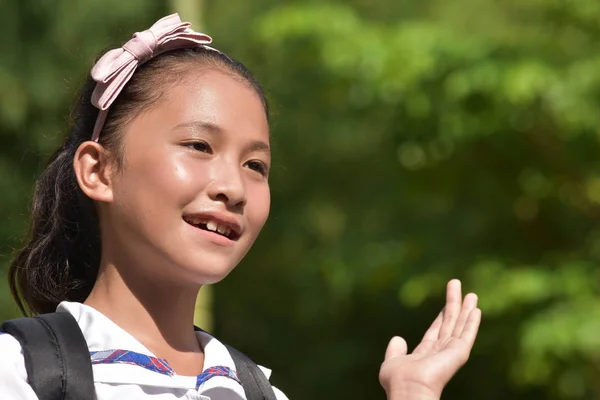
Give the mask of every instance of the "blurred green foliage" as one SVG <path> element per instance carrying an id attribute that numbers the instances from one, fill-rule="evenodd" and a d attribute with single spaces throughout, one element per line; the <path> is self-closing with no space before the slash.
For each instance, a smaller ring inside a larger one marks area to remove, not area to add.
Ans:
<path id="1" fill-rule="evenodd" d="M 218 48 L 245 62 L 261 79 L 271 100 L 275 156 L 272 182 L 273 205 L 270 222 L 247 258 L 230 277 L 214 288 L 215 332 L 276 371 L 272 380 L 293 399 L 384 398 L 376 380 L 378 370 L 388 338 L 401 333 L 414 346 L 442 305 L 445 281 L 461 277 L 467 290 L 479 293 L 485 320 L 470 362 L 450 384 L 445 398 L 600 399 L 600 160 L 600 3 L 596 0 L 425 0 L 418 2 L 383 0 L 312 1 L 234 0 L 223 2 L 205 0 L 202 21 Z M 172 11 L 167 1 L 78 0 L 33 2 L 9 0 L 4 2 L 0 31 L 10 44 L 0 55 L 0 199 L 3 266 L 23 231 L 33 181 L 67 126 L 68 105 L 96 55 Z M 16 314 L 5 287 L 0 292 L 0 319 Z"/>

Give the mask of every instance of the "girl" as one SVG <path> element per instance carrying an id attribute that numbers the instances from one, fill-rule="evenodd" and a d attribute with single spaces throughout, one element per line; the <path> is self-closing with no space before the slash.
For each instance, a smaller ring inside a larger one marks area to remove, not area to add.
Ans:
<path id="1" fill-rule="evenodd" d="M 101 57 L 94 66 L 74 112 L 71 131 L 38 180 L 34 196 L 29 238 L 10 266 L 10 284 L 17 303 L 25 313 L 72 316 L 83 336 L 93 365 L 93 388 L 97 399 L 248 399 L 250 390 L 243 383 L 235 352 L 210 335 L 193 328 L 194 303 L 200 286 L 224 280 L 250 248 L 268 217 L 270 200 L 268 179 L 270 162 L 268 107 L 263 91 L 247 68 L 208 45 L 212 38 L 194 31 L 175 14 L 161 19 L 149 29 L 135 34 L 131 40 Z M 459 281 L 448 283 L 446 305 L 413 353 L 407 354 L 406 343 L 400 338 L 391 339 L 379 376 L 389 400 L 439 399 L 445 384 L 468 358 L 481 319 L 476 296 L 470 293 L 463 300 Z M 46 365 L 39 369 L 27 368 L 37 360 L 24 348 L 35 343 L 18 342 L 16 335 L 0 334 L 0 391 L 3 399 L 34 400 L 43 396 L 31 375 L 49 371 L 57 365 Z M 285 394 L 269 385 L 267 398 L 286 399 Z M 268 377 L 271 371 L 261 368 L 261 379 Z M 61 385 L 71 384 L 65 374 Z"/>

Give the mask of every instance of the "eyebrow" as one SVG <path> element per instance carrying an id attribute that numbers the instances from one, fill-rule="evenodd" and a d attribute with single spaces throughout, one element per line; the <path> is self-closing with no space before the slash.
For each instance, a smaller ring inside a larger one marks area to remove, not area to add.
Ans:
<path id="1" fill-rule="evenodd" d="M 216 134 L 222 134 L 223 130 L 220 126 L 211 122 L 205 121 L 192 121 L 190 122 L 182 123 L 176 126 L 174 130 L 180 129 L 184 129 L 201 130 Z M 246 146 L 246 150 L 250 152 L 254 152 L 256 151 L 265 153 L 270 156 L 270 146 L 263 141 L 253 141 L 248 145 Z"/>
<path id="2" fill-rule="evenodd" d="M 223 131 L 221 127 L 213 123 L 205 121 L 192 121 L 190 122 L 182 123 L 176 126 L 173 130 L 183 129 L 201 130 L 208 131 L 212 133 L 222 133 Z"/>

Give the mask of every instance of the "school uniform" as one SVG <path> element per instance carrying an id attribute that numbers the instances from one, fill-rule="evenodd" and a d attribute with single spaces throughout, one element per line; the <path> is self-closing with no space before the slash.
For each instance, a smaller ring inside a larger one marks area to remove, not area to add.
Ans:
<path id="1" fill-rule="evenodd" d="M 165 360 L 160 360 L 136 339 L 98 311 L 83 304 L 71 302 L 63 302 L 57 307 L 57 312 L 66 312 L 72 314 L 79 325 L 88 345 L 91 357 L 97 400 L 129 400 L 133 399 L 170 400 L 246 400 L 245 394 L 237 376 L 235 364 L 226 347 L 212 336 L 204 332 L 197 332 L 198 339 L 205 353 L 204 369 L 202 374 L 196 377 L 176 375 Z M 39 400 L 27 382 L 27 374 L 21 347 L 18 341 L 8 334 L 0 334 L 0 399 L 5 400 Z M 282 392 L 273 387 L 277 400 L 289 400 Z M 268 379 L 272 371 L 260 366 Z"/>

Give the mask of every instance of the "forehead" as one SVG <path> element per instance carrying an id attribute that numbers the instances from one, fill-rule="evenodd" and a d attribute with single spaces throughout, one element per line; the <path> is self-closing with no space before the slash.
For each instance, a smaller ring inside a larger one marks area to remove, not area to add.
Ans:
<path id="1" fill-rule="evenodd" d="M 189 73 L 176 84 L 171 85 L 163 90 L 162 97 L 156 105 L 133 121 L 130 131 L 137 131 L 134 126 L 145 130 L 150 129 L 157 132 L 172 129 L 179 125 L 200 121 L 218 126 L 220 130 L 242 140 L 259 140 L 269 143 L 269 127 L 265 109 L 262 101 L 255 89 L 243 79 L 232 74 L 212 69 L 197 69 Z"/>

